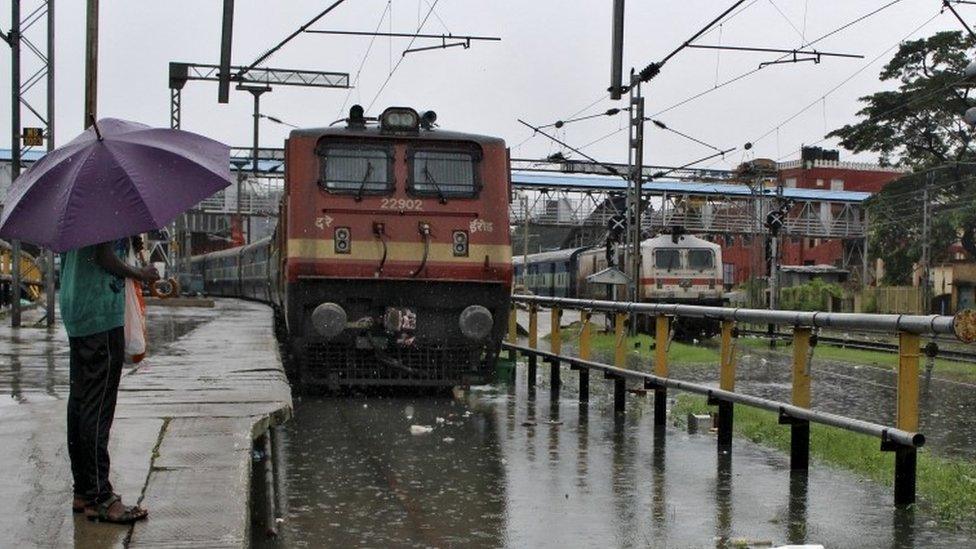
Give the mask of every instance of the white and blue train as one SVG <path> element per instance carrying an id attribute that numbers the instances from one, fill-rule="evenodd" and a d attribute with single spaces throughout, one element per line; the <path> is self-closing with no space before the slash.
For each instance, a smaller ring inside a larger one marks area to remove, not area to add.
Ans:
<path id="1" fill-rule="evenodd" d="M 641 242 L 642 258 L 640 288 L 641 302 L 674 303 L 719 306 L 725 304 L 722 253 L 718 244 L 687 234 L 662 234 Z M 612 299 L 612 292 L 607 285 L 587 282 L 587 277 L 607 268 L 606 249 L 602 247 L 578 248 L 539 253 L 513 257 L 515 285 L 534 295 L 587 299 Z M 682 337 L 710 337 L 717 328 L 712 322 L 702 321 L 702 326 L 682 326 Z M 626 264 L 620 256 L 615 263 L 619 266 Z M 628 276 L 633 276 L 628 266 L 622 269 Z M 622 256 L 622 248 L 617 248 L 617 255 Z"/>

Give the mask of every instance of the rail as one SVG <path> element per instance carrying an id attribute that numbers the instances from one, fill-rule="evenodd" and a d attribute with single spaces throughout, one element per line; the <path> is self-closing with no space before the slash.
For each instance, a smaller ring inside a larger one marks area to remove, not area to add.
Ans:
<path id="1" fill-rule="evenodd" d="M 917 449 L 925 444 L 925 437 L 918 429 L 920 339 L 927 335 L 951 335 L 962 342 L 971 343 L 976 337 L 976 311 L 963 311 L 954 316 L 805 312 L 606 301 L 518 295 L 514 297 L 506 341 L 503 345 L 513 360 L 519 355 L 527 356 L 527 377 L 530 390 L 534 392 L 539 358 L 550 363 L 550 388 L 556 395 L 561 385 L 560 366 L 563 362 L 579 372 L 579 399 L 581 403 L 589 401 L 589 373 L 593 369 L 614 382 L 614 411 L 624 414 L 628 381 L 637 381 L 654 391 L 654 424 L 663 430 L 667 417 L 666 401 L 668 388 L 707 396 L 710 405 L 718 406 L 718 451 L 723 454 L 730 453 L 732 446 L 734 404 L 777 412 L 780 424 L 791 425 L 790 471 L 805 473 L 809 468 L 810 423 L 817 423 L 879 438 L 881 450 L 895 452 L 894 503 L 899 506 L 915 503 Z M 899 362 L 897 373 L 896 426 L 889 426 L 810 409 L 811 393 L 810 351 L 816 343 L 814 329 L 829 328 L 894 333 L 899 334 Z M 669 378 L 667 345 L 656 344 L 652 373 L 626 369 L 625 327 L 633 316 L 652 316 L 655 342 L 669 341 L 672 319 L 681 317 L 715 319 L 721 325 L 720 376 L 719 388 Z M 793 326 L 792 403 L 786 403 L 735 392 L 735 340 L 738 322 Z M 591 361 L 592 314 L 599 311 L 613 316 L 615 337 L 614 365 Z M 562 310 L 575 309 L 581 312 L 582 324 L 579 334 L 579 358 L 562 355 L 562 336 L 558 328 Z M 550 337 L 550 352 L 538 349 L 538 315 L 540 307 L 548 307 L 554 329 Z M 518 345 L 515 317 L 519 303 L 529 308 L 528 345 Z"/>

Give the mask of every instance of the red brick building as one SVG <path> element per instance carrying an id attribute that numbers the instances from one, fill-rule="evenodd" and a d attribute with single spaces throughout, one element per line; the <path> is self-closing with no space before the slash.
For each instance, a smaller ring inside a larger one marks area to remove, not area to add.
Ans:
<path id="1" fill-rule="evenodd" d="M 817 148 L 804 148 L 802 159 L 778 164 L 777 180 L 786 188 L 810 189 L 828 191 L 851 191 L 876 193 L 888 183 L 903 176 L 904 170 L 865 163 L 839 161 L 837 151 L 827 151 Z M 722 241 L 727 284 L 737 285 L 757 277 L 765 277 L 767 269 L 764 238 L 747 235 L 734 235 Z M 836 239 L 806 238 L 786 236 L 782 240 L 780 265 L 812 265 L 823 264 L 843 267 L 845 257 L 850 257 L 852 250 L 844 248 L 861 244 Z"/>

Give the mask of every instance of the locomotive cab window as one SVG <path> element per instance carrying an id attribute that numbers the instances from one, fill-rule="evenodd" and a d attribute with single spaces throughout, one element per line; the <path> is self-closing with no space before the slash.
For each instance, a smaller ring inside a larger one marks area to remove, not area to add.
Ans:
<path id="1" fill-rule="evenodd" d="M 664 269 L 670 271 L 681 267 L 680 252 L 676 249 L 663 249 L 654 251 L 655 267 L 659 269 Z"/>
<path id="2" fill-rule="evenodd" d="M 693 249 L 688 252 L 689 269 L 701 271 L 714 268 L 714 255 L 711 250 L 703 249 Z"/>
<path id="3" fill-rule="evenodd" d="M 388 194 L 393 190 L 392 149 L 387 147 L 355 144 L 329 144 L 320 146 L 316 149 L 320 159 L 320 185 L 329 192 L 345 194 L 364 195 Z"/>
<path id="4" fill-rule="evenodd" d="M 408 152 L 409 193 L 419 196 L 434 196 L 443 200 L 454 197 L 466 198 L 475 197 L 480 189 L 478 170 L 481 157 L 480 151 L 473 147 L 459 149 L 439 148 L 417 148 Z"/>

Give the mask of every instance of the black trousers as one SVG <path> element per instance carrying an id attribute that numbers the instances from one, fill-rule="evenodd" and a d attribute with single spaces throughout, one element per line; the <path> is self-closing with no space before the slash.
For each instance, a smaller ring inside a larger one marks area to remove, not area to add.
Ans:
<path id="1" fill-rule="evenodd" d="M 95 504 L 103 502 L 113 494 L 109 476 L 110 461 L 108 451 L 109 435 L 113 421 L 124 356 L 124 327 L 119 327 L 107 331 L 80 337 L 70 337 L 70 386 L 67 410 L 67 426 L 68 448 L 74 485 L 74 493 Z"/>

